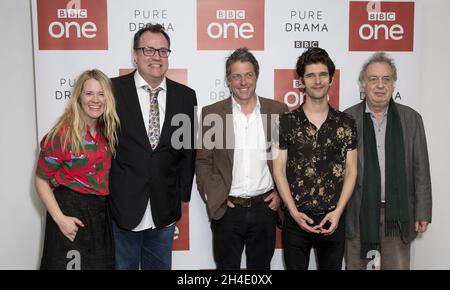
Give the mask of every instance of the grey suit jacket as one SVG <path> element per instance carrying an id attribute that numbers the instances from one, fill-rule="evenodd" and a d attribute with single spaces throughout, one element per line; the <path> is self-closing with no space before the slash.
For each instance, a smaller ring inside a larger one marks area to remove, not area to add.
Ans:
<path id="1" fill-rule="evenodd" d="M 419 113 L 407 106 L 396 103 L 403 131 L 406 175 L 408 198 L 408 210 L 411 223 L 410 230 L 410 243 L 416 236 L 414 225 L 415 221 L 426 221 L 431 222 L 432 210 L 432 194 L 428 155 L 425 132 L 422 119 Z M 350 115 L 355 119 L 358 133 L 358 171 L 357 180 L 353 194 L 347 205 L 346 212 L 346 238 L 350 239 L 354 238 L 359 229 L 359 222 L 362 194 L 363 171 L 364 167 L 363 120 L 363 101 L 344 111 Z"/>
<path id="2" fill-rule="evenodd" d="M 200 138 L 207 140 L 211 139 L 208 134 L 211 134 L 211 130 L 217 129 L 217 124 L 209 124 L 208 116 L 218 116 L 224 126 L 217 132 L 219 136 L 215 136 L 215 141 L 222 144 L 221 148 L 206 148 L 204 143 L 199 140 L 196 161 L 196 175 L 197 187 L 200 193 L 207 204 L 209 218 L 217 220 L 222 218 L 226 211 L 227 207 L 227 199 L 232 183 L 232 175 L 234 155 L 234 135 L 231 98 L 226 99 L 202 108 L 201 126 L 202 130 L 199 134 Z M 263 117 L 263 123 L 265 135 L 267 142 L 271 142 L 272 130 L 272 120 L 273 114 L 278 115 L 289 110 L 285 104 L 269 99 L 258 97 L 261 105 L 260 113 L 267 116 L 266 121 Z M 268 160 L 269 171 L 273 174 L 272 160 Z M 269 146 L 267 154 L 271 154 Z M 221 136 L 224 140 L 218 140 Z"/>

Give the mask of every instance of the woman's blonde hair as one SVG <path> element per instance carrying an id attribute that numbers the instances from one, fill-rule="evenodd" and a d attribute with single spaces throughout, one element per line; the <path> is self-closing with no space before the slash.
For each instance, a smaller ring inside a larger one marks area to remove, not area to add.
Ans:
<path id="1" fill-rule="evenodd" d="M 115 155 L 115 148 L 118 143 L 117 132 L 120 127 L 120 122 L 116 111 L 116 107 L 110 79 L 101 71 L 97 69 L 85 70 L 78 78 L 75 84 L 70 101 L 68 103 L 64 113 L 49 132 L 45 140 L 45 144 L 54 138 L 59 130 L 62 130 L 61 143 L 63 152 L 70 145 L 70 150 L 78 155 L 84 147 L 82 142 L 83 134 L 86 130 L 85 114 L 82 108 L 80 99 L 85 82 L 90 79 L 94 79 L 99 82 L 103 90 L 106 99 L 105 112 L 99 118 L 98 122 L 100 126 L 100 132 L 105 138 L 112 154 Z"/>

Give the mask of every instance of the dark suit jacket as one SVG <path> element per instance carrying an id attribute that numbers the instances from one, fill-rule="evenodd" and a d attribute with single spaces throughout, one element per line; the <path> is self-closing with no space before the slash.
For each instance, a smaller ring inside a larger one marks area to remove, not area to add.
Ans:
<path id="1" fill-rule="evenodd" d="M 196 160 L 196 178 L 198 190 L 207 203 L 209 217 L 216 220 L 220 219 L 225 214 L 227 207 L 227 198 L 231 189 L 234 154 L 234 133 L 232 113 L 232 102 L 230 97 L 226 99 L 205 107 L 202 110 L 202 131 L 200 137 L 213 127 L 218 128 L 212 123 L 212 127 L 204 122 L 208 115 L 213 114 L 218 114 L 224 125 L 220 134 L 223 134 L 223 149 L 219 148 L 209 149 L 199 142 L 199 147 Z M 267 115 L 267 119 L 262 118 L 267 143 L 272 141 L 272 114 L 278 115 L 289 110 L 285 104 L 273 100 L 260 97 L 261 113 Z M 273 175 L 272 159 L 267 161 L 271 174 Z M 226 148 L 226 141 L 231 146 Z M 271 154 L 270 147 L 267 154 Z M 226 121 L 228 114 L 228 122 Z M 207 137 L 204 139 L 211 139 Z"/>
<path id="2" fill-rule="evenodd" d="M 407 189 L 408 197 L 408 211 L 411 224 L 409 229 L 410 233 L 411 241 L 415 238 L 416 234 L 414 226 L 415 221 L 427 221 L 431 222 L 432 214 L 432 197 L 431 182 L 426 137 L 422 119 L 419 113 L 409 107 L 396 103 L 403 132 Z M 357 126 L 358 138 L 358 175 L 354 191 L 346 207 L 346 238 L 353 239 L 359 230 L 359 220 L 362 196 L 362 192 L 364 169 L 364 153 L 363 130 L 363 101 L 344 111 L 353 117 Z"/>
<path id="3" fill-rule="evenodd" d="M 121 123 L 121 127 L 118 137 L 118 144 L 116 156 L 112 161 L 110 173 L 110 202 L 113 219 L 121 228 L 131 230 L 139 224 L 144 214 L 149 198 L 154 222 L 157 227 L 164 227 L 178 220 L 181 216 L 181 201 L 188 202 L 190 198 L 194 172 L 195 159 L 194 138 L 194 123 L 196 119 L 194 109 L 197 104 L 195 90 L 166 78 L 167 88 L 166 109 L 164 122 L 158 146 L 152 151 L 143 120 L 135 85 L 134 73 L 112 79 L 118 115 Z M 172 134 L 182 126 L 188 124 L 171 125 L 171 120 L 175 114 L 184 114 L 189 117 L 191 123 L 186 135 L 191 136 L 184 136 L 189 148 L 175 148 L 171 142 Z"/>

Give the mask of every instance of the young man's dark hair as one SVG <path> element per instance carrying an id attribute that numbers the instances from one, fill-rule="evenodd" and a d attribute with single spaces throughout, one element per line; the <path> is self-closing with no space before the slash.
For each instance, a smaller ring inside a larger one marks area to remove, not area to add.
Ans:
<path id="1" fill-rule="evenodd" d="M 311 48 L 305 51 L 298 59 L 296 65 L 296 71 L 302 83 L 304 75 L 306 66 L 312 64 L 317 64 L 321 63 L 327 66 L 330 78 L 330 83 L 335 73 L 335 66 L 328 54 L 324 49 L 316 47 L 318 48 Z"/>

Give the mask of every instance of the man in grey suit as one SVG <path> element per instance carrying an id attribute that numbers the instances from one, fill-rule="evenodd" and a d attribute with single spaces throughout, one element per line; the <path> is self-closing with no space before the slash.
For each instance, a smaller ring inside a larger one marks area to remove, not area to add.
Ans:
<path id="1" fill-rule="evenodd" d="M 275 247 L 275 230 L 280 199 L 276 191 L 272 176 L 273 169 L 270 150 L 272 141 L 272 127 L 277 117 L 288 109 L 286 105 L 257 95 L 256 86 L 259 74 L 259 65 L 253 54 L 245 48 L 239 48 L 228 57 L 226 63 L 226 78 L 231 94 L 229 98 L 202 108 L 202 128 L 196 162 L 196 179 L 199 191 L 206 202 L 213 236 L 213 251 L 218 270 L 239 270 L 241 266 L 241 257 L 245 245 L 247 261 L 246 266 L 248 270 L 269 270 Z"/>
<path id="2" fill-rule="evenodd" d="M 394 102 L 392 96 L 397 78 L 397 71 L 393 60 L 384 53 L 378 51 L 363 66 L 359 76 L 360 89 L 366 97 L 363 101 L 345 111 L 355 119 L 358 133 L 358 169 L 357 184 L 347 207 L 346 222 L 346 261 L 347 269 L 410 269 L 410 245 L 418 233 L 424 233 L 431 220 L 432 206 L 431 185 L 427 146 L 423 123 L 420 114 L 409 107 Z"/>

